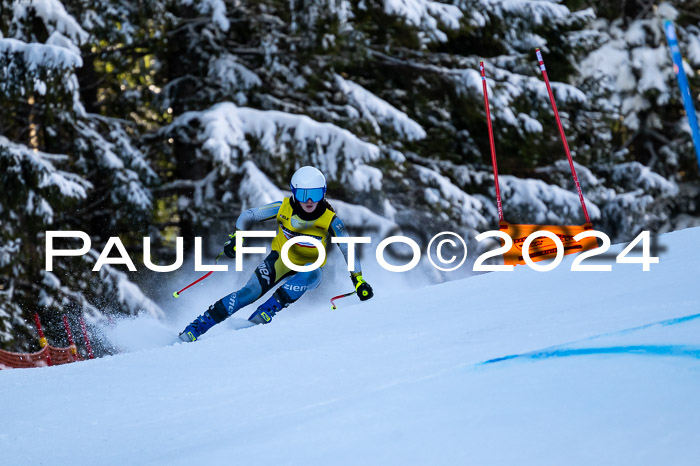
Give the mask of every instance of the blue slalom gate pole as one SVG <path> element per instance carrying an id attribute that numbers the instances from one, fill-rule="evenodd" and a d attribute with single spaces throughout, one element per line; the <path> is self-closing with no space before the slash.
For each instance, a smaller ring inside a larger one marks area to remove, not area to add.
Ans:
<path id="1" fill-rule="evenodd" d="M 677 38 L 673 24 L 670 20 L 664 20 L 664 29 L 671 52 L 675 72 L 679 85 L 684 105 L 691 131 L 698 163 L 700 168 L 700 130 L 698 126 L 698 122 L 687 78 L 683 68 L 682 58 L 678 44 Z"/>

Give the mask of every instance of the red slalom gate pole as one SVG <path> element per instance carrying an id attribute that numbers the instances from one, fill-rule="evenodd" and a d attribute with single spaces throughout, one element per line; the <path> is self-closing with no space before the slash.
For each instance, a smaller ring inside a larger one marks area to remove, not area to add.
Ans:
<path id="1" fill-rule="evenodd" d="M 43 331 L 38 313 L 34 312 L 34 318 L 35 322 L 39 336 L 39 342 L 42 349 L 47 348 L 46 355 L 46 361 L 48 366 L 52 366 L 52 362 L 50 352 L 47 347 L 48 343 Z"/>
<path id="2" fill-rule="evenodd" d="M 64 315 L 63 318 L 64 327 L 66 331 L 71 352 L 73 358 L 73 362 L 78 361 L 77 350 L 73 337 L 72 332 L 69 325 L 68 320 L 66 315 Z"/>
<path id="3" fill-rule="evenodd" d="M 583 210 L 586 222 L 590 224 L 591 223 L 577 175 L 575 169 L 568 144 L 560 118 L 548 77 L 541 52 L 539 48 L 535 49 L 539 65 L 541 71 L 545 82 L 556 120 L 560 134 L 572 173 Z"/>
<path id="4" fill-rule="evenodd" d="M 482 80 L 484 97 L 487 123 L 492 161 L 494 175 L 497 206 L 500 221 L 503 223 L 504 219 L 498 177 L 498 173 L 493 133 L 489 105 L 484 63 L 482 60 L 480 63 L 480 71 Z"/>
<path id="5" fill-rule="evenodd" d="M 94 357 L 87 330 L 83 316 L 81 314 L 80 320 L 80 324 L 82 333 L 86 346 L 87 351 L 88 353 L 89 359 L 93 359 Z"/>

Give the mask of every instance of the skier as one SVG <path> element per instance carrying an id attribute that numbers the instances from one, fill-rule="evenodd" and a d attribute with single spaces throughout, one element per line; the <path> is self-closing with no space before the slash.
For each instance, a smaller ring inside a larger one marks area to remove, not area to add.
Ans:
<path id="1" fill-rule="evenodd" d="M 308 290 L 316 288 L 320 283 L 322 276 L 321 267 L 307 272 L 296 272 L 288 268 L 281 259 L 281 248 L 287 240 L 299 236 L 306 236 L 318 239 L 326 248 L 329 236 L 348 237 L 344 224 L 337 216 L 325 197 L 327 187 L 324 175 L 315 167 L 305 166 L 294 172 L 290 184 L 292 195 L 285 199 L 243 212 L 237 219 L 236 230 L 247 230 L 255 223 L 275 218 L 278 225 L 278 232 L 272 243 L 272 251 L 255 270 L 245 286 L 215 302 L 204 314 L 199 316 L 178 335 L 181 340 L 187 342 L 194 341 L 213 326 L 221 322 L 242 308 L 254 302 L 284 279 L 291 276 L 290 280 L 276 290 L 269 299 L 260 305 L 248 320 L 257 324 L 268 324 L 274 315 L 297 300 Z M 289 261 L 297 265 L 306 265 L 317 261 L 319 252 L 316 247 L 310 243 L 298 242 L 288 250 Z M 369 300 L 373 295 L 372 287 L 363 279 L 360 262 L 356 257 L 354 269 L 349 276 L 361 301 Z M 235 258 L 235 232 L 224 245 L 224 253 L 231 258 Z M 337 243 L 346 260 L 348 262 L 348 243 Z"/>

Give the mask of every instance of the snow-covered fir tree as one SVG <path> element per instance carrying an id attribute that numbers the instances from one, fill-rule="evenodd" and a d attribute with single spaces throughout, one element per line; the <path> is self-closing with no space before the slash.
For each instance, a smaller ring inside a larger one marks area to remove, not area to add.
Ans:
<path id="1" fill-rule="evenodd" d="M 397 223 L 417 222 L 428 231 L 450 226 L 463 232 L 491 229 L 497 222 L 489 164 L 478 60 L 488 59 L 496 129 L 505 173 L 520 175 L 533 172 L 534 167 L 556 160 L 550 148 L 558 143 L 555 123 L 550 120 L 547 129 L 538 121 L 549 116 L 549 106 L 534 58 L 534 46 L 547 47 L 548 38 L 570 37 L 570 41 L 557 41 L 548 50 L 560 63 L 558 76 L 567 77 L 577 55 L 590 40 L 580 31 L 594 16 L 590 10 L 574 12 L 554 2 L 465 2 L 455 5 L 436 2 L 309 2 L 250 2 L 228 7 L 227 22 L 216 15 L 222 10 L 211 7 L 197 24 L 184 15 L 170 27 L 179 32 L 172 39 L 167 68 L 184 71 L 185 75 L 169 75 L 161 93 L 165 107 L 174 109 L 174 121 L 157 132 L 161 141 L 173 141 L 169 160 L 177 166 L 184 164 L 190 181 L 178 178 L 165 186 L 169 193 L 179 189 L 180 217 L 207 227 L 217 214 L 231 225 L 235 213 L 245 204 L 238 187 L 248 174 L 242 162 L 249 160 L 278 187 L 283 187 L 295 167 L 309 163 L 317 165 L 329 176 L 331 196 L 367 207 Z M 579 105 L 586 97 L 571 85 L 555 83 L 561 106 Z M 527 219 L 514 200 L 510 213 L 513 221 L 536 221 Z M 568 207 L 578 199 L 574 196 L 553 196 Z M 570 217 L 555 216 L 551 221 L 571 221 Z M 529 197 L 514 197 L 525 204 Z"/>
<path id="2" fill-rule="evenodd" d="M 598 35 L 596 48 L 580 63 L 580 73 L 577 82 L 590 89 L 588 98 L 608 120 L 607 143 L 589 151 L 584 160 L 610 191 L 597 189 L 591 192 L 592 198 L 602 205 L 606 229 L 617 239 L 627 239 L 631 233 L 642 230 L 666 231 L 698 224 L 700 190 L 698 164 L 692 144 L 690 132 L 663 27 L 663 20 L 674 21 L 685 60 L 684 67 L 695 97 L 700 89 L 700 80 L 697 71 L 700 66 L 700 31 L 697 11 L 700 3 L 695 1 L 650 2 L 644 1 L 625 2 L 603 2 L 598 5 L 598 17 L 591 25 Z"/>
<path id="3" fill-rule="evenodd" d="M 0 41 L 0 103 L 3 109 L 0 119 L 0 170 L 4 197 L 0 206 L 0 269 L 2 273 L 0 296 L 0 345 L 26 350 L 36 346 L 32 315 L 37 311 L 46 325 L 49 339 L 62 343 L 65 334 L 59 330 L 62 316 L 67 313 L 75 324 L 78 314 L 97 320 L 110 312 L 136 312 L 142 308 L 158 314 L 159 307 L 143 294 L 122 272 L 107 265 L 99 274 L 91 271 L 100 249 L 109 236 L 120 236 L 127 242 L 146 227 L 152 208 L 152 197 L 145 184 L 157 180 L 142 152 L 135 146 L 123 121 L 88 111 L 82 103 L 76 70 L 83 66 L 81 50 L 97 41 L 58 0 L 33 0 L 2 3 L 2 37 Z M 45 270 L 45 234 L 46 230 L 83 230 L 92 236 L 93 249 L 83 258 L 56 260 L 52 273 Z"/>

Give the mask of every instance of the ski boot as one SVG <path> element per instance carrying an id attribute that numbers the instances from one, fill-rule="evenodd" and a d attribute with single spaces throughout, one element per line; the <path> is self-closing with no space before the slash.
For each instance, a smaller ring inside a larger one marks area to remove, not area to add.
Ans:
<path id="1" fill-rule="evenodd" d="M 249 317 L 248 321 L 258 324 L 265 324 L 269 323 L 274 315 L 290 304 L 287 300 L 281 299 L 283 300 L 278 299 L 278 292 L 275 292 L 269 299 L 259 306 L 255 312 Z"/>
<path id="2" fill-rule="evenodd" d="M 191 342 L 196 341 L 198 337 L 202 335 L 218 322 L 211 316 L 210 312 L 214 306 L 211 306 L 204 314 L 199 316 L 182 331 L 179 335 L 179 339 L 184 342 Z"/>

